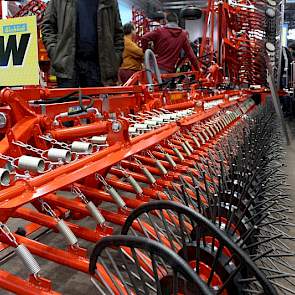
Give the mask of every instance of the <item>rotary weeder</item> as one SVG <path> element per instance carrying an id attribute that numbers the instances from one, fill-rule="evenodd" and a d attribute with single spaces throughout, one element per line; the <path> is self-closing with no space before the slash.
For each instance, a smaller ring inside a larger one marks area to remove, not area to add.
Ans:
<path id="1" fill-rule="evenodd" d="M 156 108 L 144 109 L 136 113 L 117 112 L 116 118 L 104 117 L 99 109 L 91 106 L 82 113 L 67 114 L 62 116 L 50 112 L 45 122 L 38 114 L 29 129 L 34 131 L 25 142 L 17 131 L 17 126 L 5 136 L 7 150 L 3 144 L 1 176 L 2 189 L 0 196 L 2 250 L 7 252 L 12 246 L 15 250 L 7 256 L 16 255 L 24 262 L 30 276 L 28 281 L 2 270 L 0 283 L 2 288 L 23 294 L 54 294 L 53 287 L 59 282 L 49 281 L 39 262 L 38 257 L 86 274 L 90 272 L 94 290 L 104 294 L 267 294 L 293 293 L 292 267 L 285 258 L 294 255 L 287 244 L 294 239 L 288 233 L 288 228 L 293 225 L 288 219 L 288 214 L 292 212 L 289 207 L 288 189 L 282 167 L 283 149 L 280 126 L 270 103 L 263 99 L 256 105 L 250 91 L 234 92 L 205 98 L 194 106 L 183 108 L 184 102 Z M 58 247 L 49 241 L 43 242 L 44 233 L 56 237 L 64 247 Z M 10 228 L 11 220 L 22 220 L 20 227 L 14 233 Z M 12 100 L 18 94 L 3 90 L 2 95 Z M 35 90 L 33 106 L 40 103 Z M 94 93 L 88 93 L 84 100 L 92 100 Z M 92 244 L 96 244 L 89 259 L 87 252 L 93 248 Z M 69 103 L 77 96 L 68 90 L 71 95 Z M 121 95 L 128 90 L 117 88 Z"/>
<path id="2" fill-rule="evenodd" d="M 290 260 L 294 255 L 289 229 L 294 226 L 289 217 L 292 212 L 284 167 L 284 142 L 280 122 L 268 97 L 266 63 L 275 61 L 275 43 L 269 36 L 278 9 L 274 1 L 213 1 L 209 0 L 199 58 L 200 63 L 208 67 L 202 73 L 192 72 L 163 75 L 164 81 L 157 81 L 150 73 L 138 72 L 124 86 L 81 89 L 55 89 L 36 87 L 17 89 L 2 89 L 0 93 L 0 248 L 1 254 L 0 288 L 22 295 L 73 293 L 73 285 L 64 285 L 64 277 L 80 276 L 86 294 L 117 294 L 295 294 L 294 268 Z M 41 1 L 31 1 L 19 14 L 36 13 L 40 22 L 45 4 Z M 145 16 L 135 12 L 138 32 L 147 32 Z M 23 267 L 15 265 L 16 259 L 23 261 Z M 54 272 L 49 271 L 48 265 L 54 265 Z"/>

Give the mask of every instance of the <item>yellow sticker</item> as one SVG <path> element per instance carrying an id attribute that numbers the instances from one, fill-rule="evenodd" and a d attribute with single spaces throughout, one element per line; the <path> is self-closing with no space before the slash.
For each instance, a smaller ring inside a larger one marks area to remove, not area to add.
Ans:
<path id="1" fill-rule="evenodd" d="M 12 86 L 35 85 L 39 84 L 38 46 L 37 27 L 36 16 L 27 16 L 18 18 L 4 19 L 0 20 L 0 86 Z"/>

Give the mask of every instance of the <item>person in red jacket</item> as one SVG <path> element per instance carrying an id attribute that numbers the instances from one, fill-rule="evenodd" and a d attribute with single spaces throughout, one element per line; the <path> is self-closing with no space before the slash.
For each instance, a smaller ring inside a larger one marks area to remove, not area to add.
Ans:
<path id="1" fill-rule="evenodd" d="M 190 61 L 194 70 L 199 70 L 197 57 L 195 55 L 190 45 L 187 32 L 178 26 L 178 16 L 174 13 L 169 13 L 166 18 L 167 18 L 167 24 L 164 26 L 154 31 L 148 33 L 143 36 L 142 41 L 142 47 L 144 51 L 149 48 L 149 43 L 152 42 L 153 44 L 153 50 L 157 58 L 157 60 L 161 73 L 171 73 L 175 72 L 175 67 L 178 60 L 180 56 L 182 49 Z"/>

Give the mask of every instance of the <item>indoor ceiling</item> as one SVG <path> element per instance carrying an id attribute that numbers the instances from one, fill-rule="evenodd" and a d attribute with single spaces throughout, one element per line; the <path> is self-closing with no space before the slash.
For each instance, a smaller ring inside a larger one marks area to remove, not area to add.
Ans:
<path id="1" fill-rule="evenodd" d="M 164 0 L 160 1 L 163 3 L 163 9 L 167 10 L 180 9 L 187 5 L 195 5 L 201 7 L 206 6 L 208 2 L 207 0 L 186 0 Z"/>

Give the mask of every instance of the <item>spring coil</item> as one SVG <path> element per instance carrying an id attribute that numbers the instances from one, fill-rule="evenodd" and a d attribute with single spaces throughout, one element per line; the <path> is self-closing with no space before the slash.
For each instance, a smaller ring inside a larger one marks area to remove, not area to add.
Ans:
<path id="1" fill-rule="evenodd" d="M 96 220 L 97 224 L 102 225 L 106 222 L 105 218 L 104 217 L 92 201 L 91 201 L 87 203 L 86 206 L 92 217 Z"/>
<path id="2" fill-rule="evenodd" d="M 37 275 L 41 270 L 41 269 L 38 263 L 27 248 L 22 244 L 15 248 L 15 252 L 19 258 L 23 261 L 24 264 L 27 268 L 31 274 Z"/>
<path id="3" fill-rule="evenodd" d="M 145 175 L 148 179 L 151 184 L 152 184 L 156 183 L 156 179 L 154 177 L 146 167 L 141 167 L 142 170 Z"/>
<path id="4" fill-rule="evenodd" d="M 181 144 L 181 145 L 183 149 L 188 156 L 191 156 L 191 153 L 187 146 L 183 141 Z"/>
<path id="5" fill-rule="evenodd" d="M 199 142 L 195 136 L 192 136 L 192 139 L 197 147 L 200 148 L 201 146 Z"/>
<path id="6" fill-rule="evenodd" d="M 174 147 L 172 148 L 176 155 L 180 160 L 180 161 L 184 161 L 184 158 L 180 151 L 179 152 L 178 148 Z"/>
<path id="7" fill-rule="evenodd" d="M 177 165 L 170 155 L 166 153 L 165 156 L 165 157 L 169 163 L 174 169 Z"/>
<path id="8" fill-rule="evenodd" d="M 137 194 L 141 195 L 143 194 L 143 190 L 142 189 L 136 180 L 130 175 L 127 178 L 127 180 L 132 186 L 136 192 Z"/>
<path id="9" fill-rule="evenodd" d="M 166 169 L 159 160 L 155 160 L 157 161 L 155 163 L 158 168 L 162 174 L 163 175 L 167 175 L 168 173 L 168 171 Z"/>
<path id="10" fill-rule="evenodd" d="M 118 208 L 122 208 L 126 207 L 126 204 L 119 194 L 114 188 L 110 186 L 110 187 L 107 188 L 107 192 L 112 196 L 114 200 L 117 204 L 120 207 Z"/>
<path id="11" fill-rule="evenodd" d="M 185 143 L 187 147 L 190 151 L 192 154 L 194 151 L 194 149 L 188 141 L 185 141 Z"/>
<path id="12" fill-rule="evenodd" d="M 59 221 L 58 219 L 56 226 L 58 230 L 65 238 L 70 246 L 76 245 L 78 242 L 77 238 L 68 226 L 64 221 L 65 220 L 60 219 Z"/>

